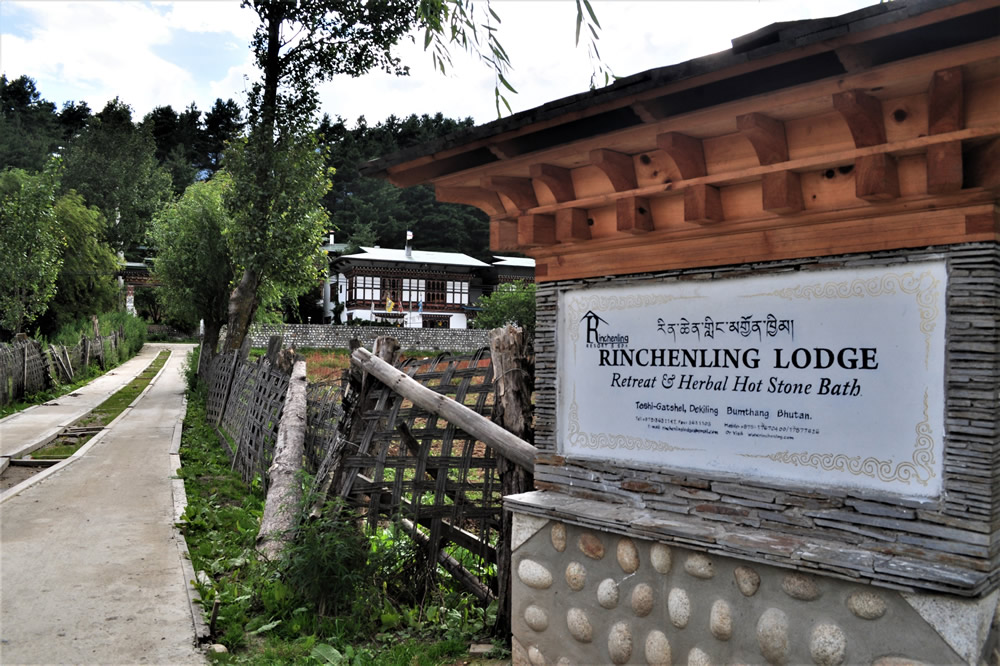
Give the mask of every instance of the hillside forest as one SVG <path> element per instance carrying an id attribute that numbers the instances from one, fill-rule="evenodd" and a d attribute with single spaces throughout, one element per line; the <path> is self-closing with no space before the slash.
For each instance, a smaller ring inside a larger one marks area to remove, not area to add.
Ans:
<path id="1" fill-rule="evenodd" d="M 126 262 L 145 262 L 161 279 L 169 279 L 171 269 L 188 287 L 173 290 L 137 288 L 135 305 L 146 320 L 192 331 L 206 308 L 197 299 L 227 297 L 241 266 L 230 246 L 240 238 L 240 228 L 232 219 L 233 200 L 240 195 L 232 185 L 253 155 L 245 148 L 250 127 L 246 110 L 233 100 L 217 99 L 211 109 L 157 107 L 139 119 L 127 103 L 117 97 L 95 112 L 84 102 L 67 102 L 60 108 L 45 99 L 32 78 L 0 78 L 0 341 L 20 332 L 50 336 L 88 316 L 120 307 L 124 298 L 118 277 Z M 362 177 L 358 169 L 366 161 L 473 126 L 471 119 L 455 120 L 439 114 L 392 118 L 370 126 L 362 116 L 351 125 L 342 118 L 321 117 L 307 150 L 288 157 L 319 169 L 289 169 L 288 173 L 319 173 L 322 177 L 301 179 L 297 186 L 311 193 L 298 216 L 309 221 L 286 230 L 303 235 L 304 253 L 287 261 L 312 262 L 312 268 L 291 279 L 264 284 L 257 320 L 305 321 L 317 301 L 325 266 L 319 248 L 330 233 L 350 246 L 402 247 L 407 229 L 413 231 L 418 249 L 462 252 L 488 260 L 488 218 L 475 208 L 437 202 L 432 189 L 424 185 L 401 190 L 386 182 Z M 212 306 L 225 324 L 225 298 Z M 211 293 L 196 293 L 210 283 Z"/>

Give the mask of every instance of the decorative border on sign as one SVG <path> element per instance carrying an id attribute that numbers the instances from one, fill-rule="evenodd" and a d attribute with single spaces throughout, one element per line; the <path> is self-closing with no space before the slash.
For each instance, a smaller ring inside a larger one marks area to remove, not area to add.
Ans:
<path id="1" fill-rule="evenodd" d="M 579 424 L 579 409 L 575 396 L 570 406 L 569 415 L 568 440 L 570 444 L 577 447 L 598 450 L 602 449 L 613 450 L 619 449 L 651 451 L 698 451 L 704 449 L 676 447 L 665 442 L 636 437 L 631 437 L 623 435 L 614 435 L 606 433 L 586 433 L 581 430 Z"/>
<path id="2" fill-rule="evenodd" d="M 908 484 L 913 481 L 925 486 L 936 475 L 933 468 L 935 460 L 934 451 L 935 443 L 929 422 L 928 392 L 925 388 L 923 403 L 924 420 L 915 426 L 916 438 L 912 460 L 900 463 L 894 467 L 892 461 L 869 457 L 862 460 L 860 456 L 847 456 L 843 454 L 823 453 L 795 453 L 784 451 L 766 455 L 760 454 L 736 454 L 743 457 L 767 459 L 778 463 L 812 467 L 828 471 L 846 472 L 855 476 L 866 476 L 886 482 L 896 482 Z"/>
<path id="3" fill-rule="evenodd" d="M 787 299 L 806 299 L 837 298 L 841 299 L 875 297 L 890 295 L 895 295 L 897 291 L 914 296 L 920 311 L 920 329 L 925 338 L 925 368 L 929 367 L 929 363 L 932 346 L 932 336 L 940 313 L 937 305 L 939 281 L 929 270 L 918 274 L 915 270 L 904 273 L 890 273 L 866 279 L 856 279 L 849 281 L 836 281 L 791 287 L 755 294 L 749 294 L 743 297 L 772 296 Z"/>

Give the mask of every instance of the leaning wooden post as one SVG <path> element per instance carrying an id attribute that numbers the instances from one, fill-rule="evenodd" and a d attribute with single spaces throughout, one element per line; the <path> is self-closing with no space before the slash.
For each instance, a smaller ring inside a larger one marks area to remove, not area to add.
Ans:
<path id="1" fill-rule="evenodd" d="M 274 560 L 291 539 L 299 518 L 302 504 L 302 490 L 299 475 L 303 468 L 304 448 L 307 420 L 306 391 L 306 361 L 298 358 L 294 363 L 283 409 L 272 463 L 268 471 L 269 486 L 257 541 L 257 549 L 266 559 Z"/>
<path id="2" fill-rule="evenodd" d="M 521 328 L 511 325 L 491 330 L 490 345 L 494 374 L 494 399 L 493 420 L 506 430 L 528 442 L 533 442 L 532 411 L 531 399 L 534 382 L 533 364 L 530 356 L 529 345 Z M 511 632 L 511 548 L 512 514 L 504 510 L 502 514 L 501 541 L 497 548 L 498 566 L 498 608 L 496 626 L 498 635 L 509 636 Z M 497 467 L 500 478 L 501 492 L 504 497 L 533 490 L 533 472 L 518 465 L 497 453 Z"/>

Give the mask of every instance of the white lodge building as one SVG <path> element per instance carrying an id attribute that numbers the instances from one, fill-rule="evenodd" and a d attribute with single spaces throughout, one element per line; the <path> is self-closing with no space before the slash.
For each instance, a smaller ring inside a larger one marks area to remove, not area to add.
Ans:
<path id="1" fill-rule="evenodd" d="M 333 303 L 340 302 L 345 305 L 341 320 L 345 323 L 360 319 L 387 322 L 408 328 L 468 328 L 476 309 L 474 305 L 484 290 L 484 284 L 498 279 L 493 274 L 497 272 L 504 273 L 503 258 L 493 271 L 491 265 L 462 253 L 421 251 L 412 249 L 408 244 L 406 249 L 395 249 L 362 247 L 360 253 L 332 258 L 330 263 L 329 298 L 325 304 L 327 321 L 333 321 Z"/>

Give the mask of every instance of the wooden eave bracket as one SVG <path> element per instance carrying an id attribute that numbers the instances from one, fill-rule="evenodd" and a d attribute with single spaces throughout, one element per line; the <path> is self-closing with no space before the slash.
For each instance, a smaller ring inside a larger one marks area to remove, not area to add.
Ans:
<path id="1" fill-rule="evenodd" d="M 737 125 L 739 132 L 749 140 L 756 154 L 760 165 L 765 166 L 782 162 L 788 161 L 789 156 L 784 123 L 780 121 L 759 113 L 751 113 L 738 116 Z"/>
<path id="2" fill-rule="evenodd" d="M 601 170 L 609 179 L 615 191 L 620 192 L 637 189 L 637 180 L 634 163 L 631 156 L 618 152 L 606 149 L 593 149 L 588 156 L 591 164 Z"/>
<path id="3" fill-rule="evenodd" d="M 847 123 L 857 148 L 869 147 L 886 143 L 886 134 L 881 101 L 861 90 L 852 90 L 833 94 L 833 105 Z"/>
<path id="4" fill-rule="evenodd" d="M 764 174 L 761 181 L 762 195 L 762 207 L 766 211 L 781 215 L 786 215 L 801 212 L 804 208 L 800 177 L 798 173 L 790 171 L 777 172 Z"/>
<path id="5" fill-rule="evenodd" d="M 479 187 L 467 187 L 463 186 L 447 187 L 437 185 L 435 189 L 435 197 L 440 202 L 464 204 L 474 206 L 482 210 L 490 216 L 494 216 L 506 214 L 506 210 L 497 194 Z"/>
<path id="6" fill-rule="evenodd" d="M 558 210 L 555 215 L 556 229 L 556 240 L 561 243 L 586 240 L 592 237 L 588 212 L 584 209 L 576 208 Z"/>
<path id="7" fill-rule="evenodd" d="M 724 221 L 724 213 L 719 189 L 713 186 L 701 184 L 689 187 L 684 190 L 684 221 L 704 225 L 718 223 Z"/>
<path id="8" fill-rule="evenodd" d="M 674 163 L 681 175 L 682 180 L 686 180 L 706 176 L 707 172 L 702 140 L 675 132 L 669 132 L 657 135 L 657 145 Z"/>
<path id="9" fill-rule="evenodd" d="M 954 132 L 964 128 L 964 103 L 963 74 L 961 66 L 937 71 L 932 76 L 928 92 L 928 132 L 932 135 Z M 927 191 L 932 194 L 943 194 L 961 190 L 963 183 L 963 161 L 961 140 L 929 146 L 927 154 Z"/>
<path id="10" fill-rule="evenodd" d="M 506 196 L 520 212 L 539 206 L 536 195 L 530 178 L 524 178 L 508 176 L 483 176 L 480 180 L 480 185 L 483 189 Z"/>
<path id="11" fill-rule="evenodd" d="M 559 166 L 548 164 L 540 163 L 531 165 L 529 169 L 530 177 L 543 183 L 549 189 L 557 203 L 564 203 L 576 199 L 575 191 L 570 170 Z"/>
<path id="12" fill-rule="evenodd" d="M 503 252 L 504 251 L 516 251 L 519 249 L 518 242 L 518 224 L 516 220 L 508 219 L 495 219 L 490 221 L 490 247 L 491 251 Z"/>
<path id="13" fill-rule="evenodd" d="M 617 230 L 621 232 L 635 234 L 646 233 L 653 230 L 653 221 L 649 204 L 649 200 L 643 197 L 630 197 L 616 200 L 616 208 Z"/>
<path id="14" fill-rule="evenodd" d="M 551 245 L 556 244 L 556 224 L 555 217 L 551 215 L 532 214 L 520 216 L 517 220 L 517 245 L 522 248 L 527 248 Z"/>

